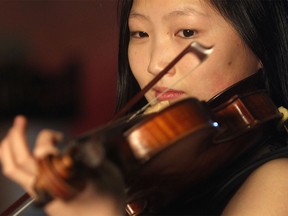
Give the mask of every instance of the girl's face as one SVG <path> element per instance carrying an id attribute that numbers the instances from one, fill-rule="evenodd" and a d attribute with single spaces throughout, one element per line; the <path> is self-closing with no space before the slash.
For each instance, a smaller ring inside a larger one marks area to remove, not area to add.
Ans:
<path id="1" fill-rule="evenodd" d="M 204 0 L 134 0 L 129 19 L 130 39 L 128 53 L 130 66 L 136 79 L 142 88 L 152 79 L 176 56 L 189 44 L 193 41 L 197 41 L 207 46 L 214 46 L 214 51 L 205 62 L 198 67 L 186 78 L 176 85 L 170 90 L 158 98 L 157 101 L 175 101 L 191 96 L 203 100 L 208 100 L 221 91 L 257 71 L 261 65 L 258 59 L 244 43 L 230 23 L 226 20 Z M 189 53 L 159 81 L 153 89 L 146 94 L 147 101 L 150 101 L 162 92 L 169 87 L 185 73 L 193 68 L 195 57 Z"/>

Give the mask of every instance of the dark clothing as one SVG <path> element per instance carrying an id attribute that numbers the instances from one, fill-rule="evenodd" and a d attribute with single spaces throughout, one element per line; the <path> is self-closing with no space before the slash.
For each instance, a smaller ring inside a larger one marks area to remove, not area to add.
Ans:
<path id="1" fill-rule="evenodd" d="M 187 191 L 182 197 L 161 213 L 156 215 L 220 215 L 229 201 L 249 175 L 260 166 L 269 161 L 280 158 L 288 157 L 288 150 L 286 133 L 281 134 L 277 134 L 263 145 L 261 149 L 258 149 L 253 152 L 249 152 L 242 156 L 232 164 L 224 171 L 219 172 L 202 184 L 202 185 Z"/>

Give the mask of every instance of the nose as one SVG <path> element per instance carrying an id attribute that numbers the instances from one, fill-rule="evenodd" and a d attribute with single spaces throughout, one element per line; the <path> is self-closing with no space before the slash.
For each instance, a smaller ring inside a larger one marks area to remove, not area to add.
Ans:
<path id="1" fill-rule="evenodd" d="M 156 42 L 152 44 L 151 43 L 150 54 L 150 59 L 148 67 L 148 72 L 154 75 L 156 75 L 162 71 L 173 59 L 175 56 L 175 54 L 171 45 L 169 47 L 169 44 L 162 41 L 163 42 Z M 175 73 L 176 71 L 174 66 L 167 74 L 168 75 L 173 76 Z"/>

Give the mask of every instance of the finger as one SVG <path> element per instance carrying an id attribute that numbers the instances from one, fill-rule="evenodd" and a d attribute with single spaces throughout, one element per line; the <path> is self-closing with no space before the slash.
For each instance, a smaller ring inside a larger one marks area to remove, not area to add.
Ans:
<path id="1" fill-rule="evenodd" d="M 34 152 L 35 157 L 40 158 L 42 158 L 48 155 L 49 154 L 56 154 L 59 152 L 58 149 L 54 146 L 58 143 L 63 139 L 63 134 L 59 132 L 51 130 L 45 129 L 40 132 L 36 140 L 36 143 L 35 148 L 33 154 Z"/>
<path id="2" fill-rule="evenodd" d="M 26 136 L 27 121 L 25 117 L 21 116 L 17 116 L 14 121 L 13 125 L 8 134 L 7 139 L 7 140 L 9 144 L 7 145 L 10 149 L 11 153 L 10 154 L 14 161 L 17 166 L 21 167 L 28 172 L 33 173 L 37 172 L 36 171 L 36 167 L 34 162 L 34 158 L 33 158 L 29 149 L 27 141 Z M 27 164 L 31 164 L 28 167 Z"/>
<path id="3" fill-rule="evenodd" d="M 36 175 L 36 173 L 32 174 L 31 171 L 29 172 L 22 168 L 15 159 L 14 154 L 11 150 L 10 146 L 11 144 L 9 139 L 5 138 L 1 143 L 2 167 L 3 174 L 23 187 L 27 192 L 32 193 L 32 189 L 34 182 L 34 178 Z M 30 164 L 26 163 L 26 165 L 30 167 L 34 167 L 36 166 L 35 161 L 32 161 L 32 165 L 30 162 Z"/>

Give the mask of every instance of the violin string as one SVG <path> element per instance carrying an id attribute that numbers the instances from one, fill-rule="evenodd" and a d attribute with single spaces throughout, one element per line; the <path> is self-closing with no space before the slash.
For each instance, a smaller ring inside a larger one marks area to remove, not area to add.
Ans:
<path id="1" fill-rule="evenodd" d="M 175 86 L 182 81 L 187 77 L 201 65 L 208 57 L 212 52 L 213 51 L 213 47 L 205 47 L 199 43 L 197 42 L 192 42 L 190 46 L 192 48 L 182 56 L 182 58 L 174 64 L 173 67 L 189 52 L 191 52 L 195 54 L 199 58 L 199 62 L 187 73 L 182 76 L 166 89 L 160 93 L 160 94 L 155 97 L 145 105 L 133 114 L 132 114 L 128 120 L 128 121 L 143 113 L 147 108 L 153 104 L 163 95 L 170 90 Z M 202 54 L 202 56 L 197 55 L 195 52 L 197 52 Z"/>

